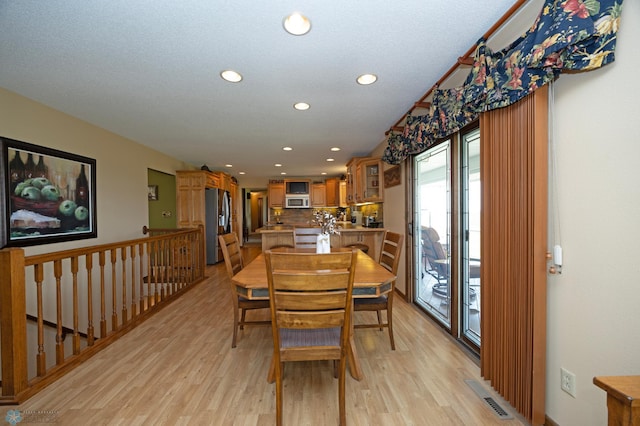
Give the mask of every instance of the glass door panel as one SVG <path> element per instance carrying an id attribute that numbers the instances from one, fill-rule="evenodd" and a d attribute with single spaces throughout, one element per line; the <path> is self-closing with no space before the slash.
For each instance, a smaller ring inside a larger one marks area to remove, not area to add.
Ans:
<path id="1" fill-rule="evenodd" d="M 480 167 L 480 133 L 478 129 L 462 136 L 462 177 L 461 181 L 463 190 L 462 209 L 462 278 L 462 295 L 461 299 L 462 325 L 462 336 L 476 346 L 480 348 L 480 225 L 481 190 Z"/>
<path id="2" fill-rule="evenodd" d="M 414 235 L 420 235 L 415 240 L 415 256 L 421 261 L 416 265 L 415 280 L 415 302 L 448 328 L 451 328 L 450 285 L 450 263 L 451 183 L 450 140 L 415 157 L 414 161 L 415 199 Z"/>

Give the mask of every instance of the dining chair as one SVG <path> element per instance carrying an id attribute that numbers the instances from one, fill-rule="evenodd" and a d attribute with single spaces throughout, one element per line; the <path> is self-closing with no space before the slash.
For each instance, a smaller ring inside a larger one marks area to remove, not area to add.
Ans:
<path id="1" fill-rule="evenodd" d="M 391 289 L 387 294 L 374 298 L 358 298 L 354 299 L 354 311 L 375 311 L 377 314 L 378 323 L 359 323 L 354 325 L 354 328 L 378 328 L 382 331 L 383 328 L 388 328 L 391 349 L 395 351 L 395 343 L 393 333 L 392 311 L 395 286 L 395 279 L 391 285 Z M 387 231 L 384 236 L 379 263 L 396 276 L 404 237 L 402 234 Z M 382 311 L 386 311 L 386 322 L 382 322 Z"/>
<path id="2" fill-rule="evenodd" d="M 244 266 L 243 258 L 238 239 L 235 233 L 229 233 L 218 236 L 218 240 L 220 245 L 229 279 L 234 318 L 233 319 L 233 327 L 232 348 L 236 348 L 238 329 L 243 330 L 245 325 L 265 325 L 270 324 L 270 320 L 264 320 L 260 321 L 254 320 L 246 320 L 246 313 L 248 310 L 267 309 L 271 306 L 268 300 L 250 300 L 238 295 L 231 280 Z"/>
<path id="3" fill-rule="evenodd" d="M 276 415 L 277 425 L 282 425 L 283 409 L 283 370 L 285 362 L 294 361 L 334 360 L 334 376 L 336 376 L 336 361 L 340 361 L 337 370 L 338 382 L 339 418 L 341 426 L 346 423 L 345 399 L 345 386 L 346 366 L 349 346 L 353 283 L 357 254 L 356 250 L 322 254 L 273 252 L 269 250 L 265 254 L 267 270 L 274 348 L 272 363 L 276 385 Z"/>
<path id="4" fill-rule="evenodd" d="M 273 234 L 269 233 L 262 234 L 262 250 L 263 252 L 270 249 L 279 248 L 294 248 L 295 246 L 294 230 L 287 230 L 279 231 Z"/>
<path id="5" fill-rule="evenodd" d="M 317 244 L 317 238 L 321 231 L 319 227 L 311 228 L 300 228 L 296 227 L 294 230 L 294 240 L 296 248 L 316 248 Z"/>

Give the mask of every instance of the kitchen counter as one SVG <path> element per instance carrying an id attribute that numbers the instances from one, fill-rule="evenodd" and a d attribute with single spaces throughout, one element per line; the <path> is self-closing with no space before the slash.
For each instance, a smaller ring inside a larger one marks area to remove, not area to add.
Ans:
<path id="1" fill-rule="evenodd" d="M 259 233 L 272 232 L 290 231 L 296 228 L 316 228 L 317 226 L 313 224 L 298 223 L 296 224 L 275 224 L 273 225 L 269 224 L 255 230 Z M 362 225 L 357 225 L 350 222 L 336 222 L 337 226 L 339 227 L 339 231 L 349 231 L 353 230 L 366 231 L 373 231 L 382 229 L 375 226 L 366 227 Z"/>
<path id="2" fill-rule="evenodd" d="M 381 249 L 385 231 L 387 231 L 383 228 L 371 227 L 366 227 L 348 222 L 337 222 L 340 234 L 335 234 L 331 235 L 331 247 L 338 248 L 353 244 L 362 244 L 370 247 L 367 254 L 377 261 Z M 263 250 L 278 245 L 290 245 L 294 238 L 293 236 L 295 228 L 317 228 L 317 226 L 307 223 L 298 223 L 294 224 L 269 224 L 255 230 L 261 234 Z"/>

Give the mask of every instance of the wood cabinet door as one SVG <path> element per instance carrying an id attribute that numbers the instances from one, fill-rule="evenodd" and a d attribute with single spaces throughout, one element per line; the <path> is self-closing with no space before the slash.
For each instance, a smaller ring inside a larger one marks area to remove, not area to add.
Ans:
<path id="1" fill-rule="evenodd" d="M 269 207 L 272 208 L 276 207 L 280 207 L 280 208 L 284 207 L 285 189 L 285 183 L 269 183 L 268 188 Z"/>
<path id="2" fill-rule="evenodd" d="M 312 183 L 311 198 L 311 207 L 321 207 L 326 206 L 326 185 L 321 183 Z"/>
<path id="3" fill-rule="evenodd" d="M 339 180 L 336 178 L 330 178 L 325 181 L 326 189 L 326 206 L 331 207 L 337 207 L 339 204 Z"/>

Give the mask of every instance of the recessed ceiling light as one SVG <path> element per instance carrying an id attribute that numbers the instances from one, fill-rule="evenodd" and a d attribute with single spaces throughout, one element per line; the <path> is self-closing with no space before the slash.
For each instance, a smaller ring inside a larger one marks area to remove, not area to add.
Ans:
<path id="1" fill-rule="evenodd" d="M 336 161 L 332 158 L 327 158 L 326 160 L 327 162 L 331 162 Z"/>
<path id="2" fill-rule="evenodd" d="M 293 105 L 294 109 L 301 111 L 309 110 L 310 106 L 308 103 L 303 102 L 299 102 Z"/>
<path id="3" fill-rule="evenodd" d="M 282 175 L 286 175 L 288 173 L 284 172 L 279 173 Z"/>
<path id="4" fill-rule="evenodd" d="M 321 172 L 321 175 L 325 175 L 328 173 L 326 172 Z"/>
<path id="5" fill-rule="evenodd" d="M 286 31 L 293 35 L 303 35 L 307 33 L 311 28 L 311 24 L 310 20 L 306 17 L 299 13 L 295 12 L 284 19 L 283 25 Z"/>
<path id="6" fill-rule="evenodd" d="M 239 174 L 242 175 L 246 174 L 244 171 L 240 171 Z"/>
<path id="7" fill-rule="evenodd" d="M 229 82 L 236 83 L 241 81 L 243 77 L 242 76 L 242 75 L 235 71 L 231 70 L 225 70 L 220 73 L 221 77 L 225 80 Z"/>
<path id="8" fill-rule="evenodd" d="M 377 76 L 374 74 L 364 74 L 359 76 L 356 80 L 358 84 L 364 85 L 368 85 L 373 83 L 377 81 Z"/>
<path id="9" fill-rule="evenodd" d="M 293 149 L 293 148 L 286 146 L 282 148 L 284 149 L 282 150 L 287 151 L 292 151 Z"/>
<path id="10" fill-rule="evenodd" d="M 334 152 L 335 152 L 342 150 L 338 147 L 332 147 L 330 150 Z"/>
<path id="11" fill-rule="evenodd" d="M 233 167 L 232 164 L 226 164 L 225 167 L 229 168 Z"/>
<path id="12" fill-rule="evenodd" d="M 275 167 L 282 167 L 282 164 L 278 163 L 274 164 Z"/>

